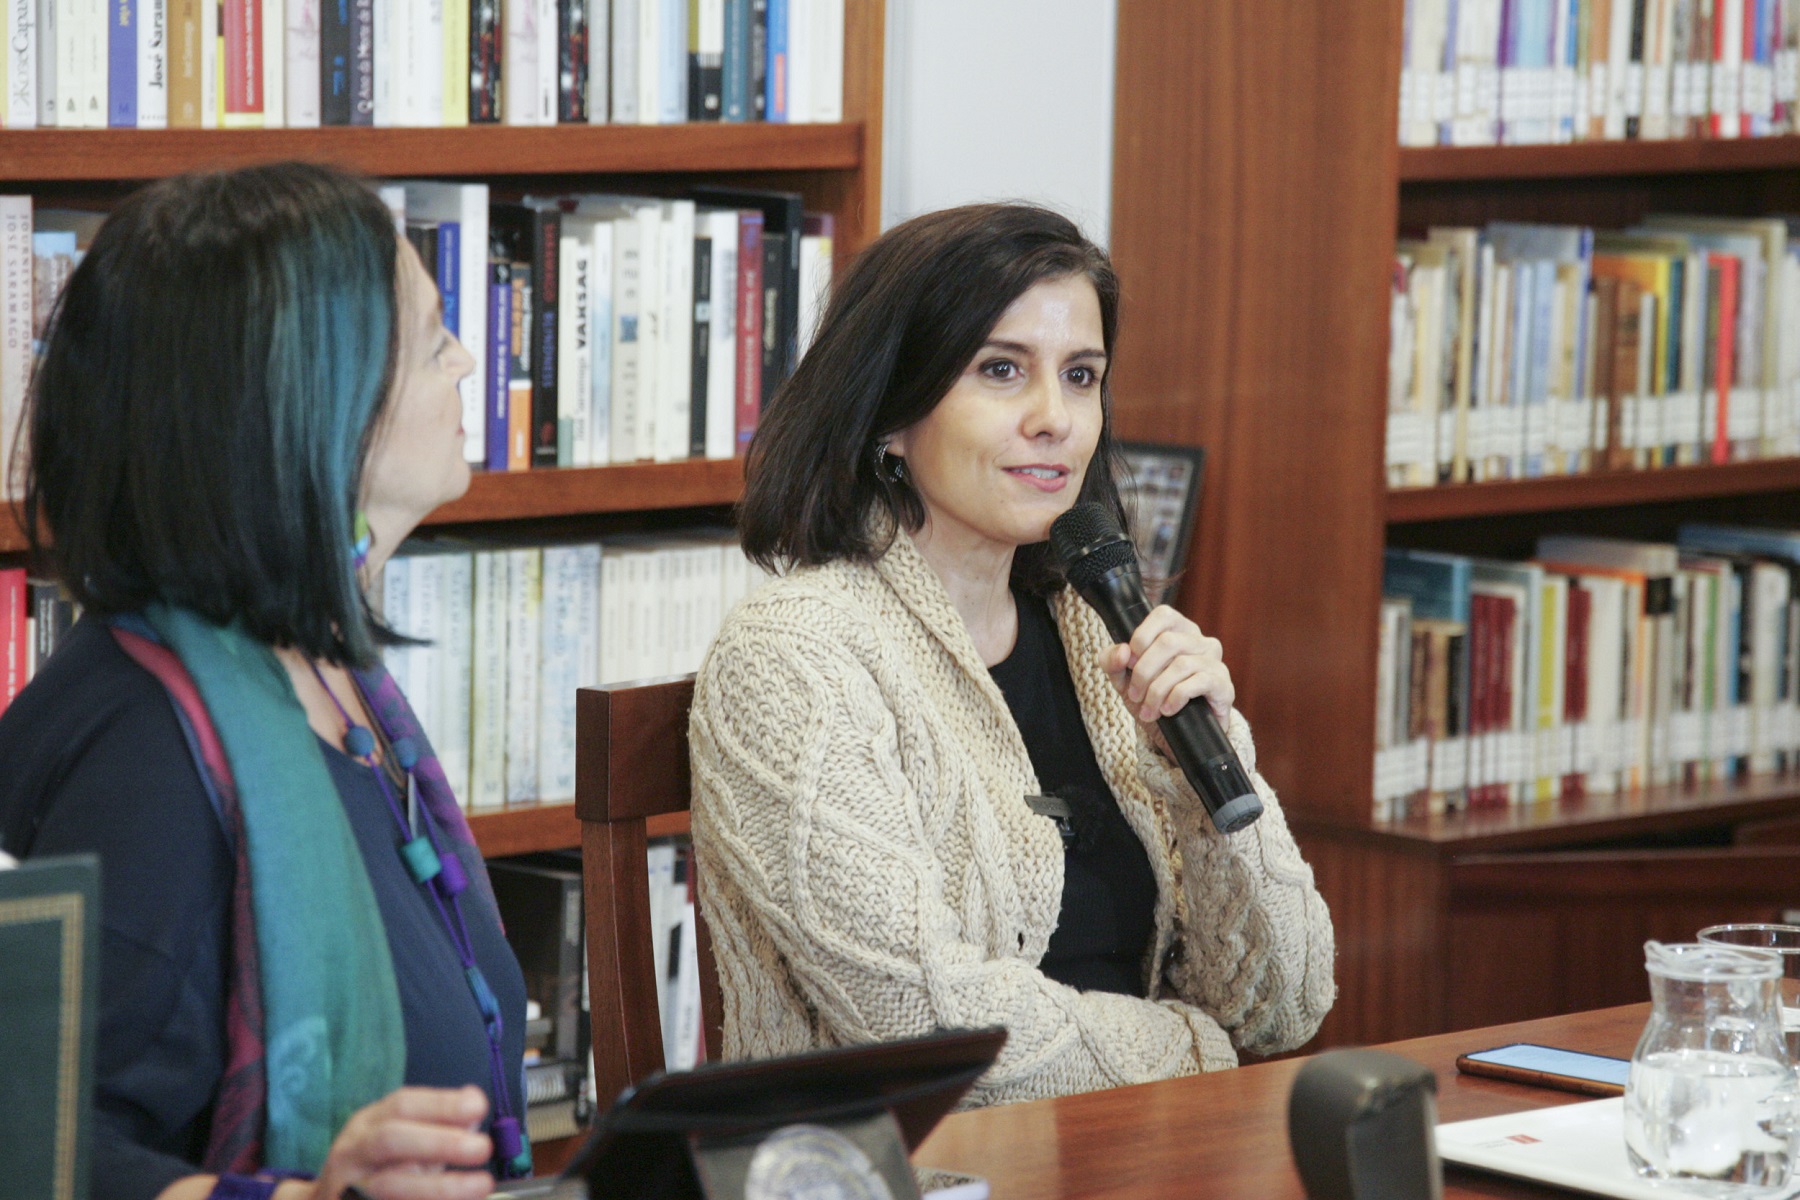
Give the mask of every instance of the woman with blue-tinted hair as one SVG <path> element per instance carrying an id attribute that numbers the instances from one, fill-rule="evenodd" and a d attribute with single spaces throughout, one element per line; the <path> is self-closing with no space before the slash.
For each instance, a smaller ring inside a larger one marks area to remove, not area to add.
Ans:
<path id="1" fill-rule="evenodd" d="M 371 613 L 365 587 L 391 551 L 428 512 L 468 488 L 458 387 L 474 362 L 445 327 L 434 283 L 368 186 L 331 169 L 291 164 L 168 179 L 127 198 L 102 227 L 59 302 L 33 386 L 24 520 L 37 554 L 82 605 L 85 616 L 0 720 L 0 847 L 22 858 L 94 851 L 102 867 L 101 991 L 92 1176 L 94 1200 L 337 1200 L 352 1186 L 375 1200 L 472 1200 L 530 1164 L 520 1133 L 524 983 L 502 935 L 483 864 L 430 746 L 378 656 L 394 635 Z"/>

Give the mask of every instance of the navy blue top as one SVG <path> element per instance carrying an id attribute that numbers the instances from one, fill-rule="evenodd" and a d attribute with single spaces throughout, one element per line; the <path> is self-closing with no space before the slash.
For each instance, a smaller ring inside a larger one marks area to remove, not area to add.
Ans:
<path id="1" fill-rule="evenodd" d="M 226 1055 L 225 1016 L 232 858 L 162 685 L 127 656 L 102 623 L 84 618 L 0 719 L 0 847 L 19 857 L 95 851 L 102 862 L 101 973 L 91 1200 L 149 1200 L 176 1179 L 197 1172 Z M 395 967 L 407 1041 L 405 1084 L 448 1087 L 477 1083 L 492 1099 L 487 1038 L 449 937 L 425 893 L 407 874 L 397 852 L 397 833 L 372 771 L 321 742 L 379 905 Z M 520 1113 L 525 993 L 521 973 L 492 906 L 471 890 L 461 897 L 477 960 L 501 1005 L 510 1100 Z M 480 866 L 472 851 L 463 852 L 471 874 Z"/>
<path id="2" fill-rule="evenodd" d="M 1017 591 L 1018 637 L 1008 658 L 990 668 L 1019 729 L 1041 788 L 1070 804 L 1070 832 L 1065 837 L 1064 883 L 1060 913 L 1039 968 L 1046 976 L 1079 989 L 1145 996 L 1145 959 L 1154 937 L 1157 884 L 1145 849 L 1121 811 L 1096 761 L 1060 636 L 1044 598 Z"/>

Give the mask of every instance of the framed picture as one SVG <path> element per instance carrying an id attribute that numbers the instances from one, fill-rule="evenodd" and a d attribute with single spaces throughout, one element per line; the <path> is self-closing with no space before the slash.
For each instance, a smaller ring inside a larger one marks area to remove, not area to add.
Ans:
<path id="1" fill-rule="evenodd" d="M 1119 445 L 1128 469 L 1118 483 L 1148 594 L 1153 604 L 1160 602 L 1167 587 L 1179 576 L 1186 564 L 1203 479 L 1205 452 L 1203 448 L 1125 442 Z"/>

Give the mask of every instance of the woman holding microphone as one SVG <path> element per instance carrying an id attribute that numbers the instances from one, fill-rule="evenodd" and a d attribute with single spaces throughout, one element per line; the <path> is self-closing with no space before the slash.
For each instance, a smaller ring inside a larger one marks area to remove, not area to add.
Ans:
<path id="1" fill-rule="evenodd" d="M 1080 499 L 1119 513 L 1108 409 L 1119 286 L 1105 255 L 1064 218 L 1030 205 L 978 205 L 926 215 L 893 229 L 868 248 L 839 283 L 809 353 L 766 411 L 751 452 L 740 526 L 747 554 L 782 574 L 730 616 L 699 674 L 691 723 L 695 842 L 725 998 L 725 1056 L 752 1057 L 924 1034 L 938 1027 L 1007 1026 L 1007 1049 L 973 1094 L 978 1103 L 1012 1102 L 1235 1066 L 1239 1049 L 1262 1054 L 1299 1046 L 1314 1033 L 1334 997 L 1331 920 L 1255 759 L 1218 643 L 1173 609 L 1158 606 L 1123 645 L 1067 585 L 1046 543 L 1051 523 Z M 1167 753 L 1153 722 L 1194 702 L 1212 706 L 1267 811 L 1249 830 L 1222 837 Z"/>

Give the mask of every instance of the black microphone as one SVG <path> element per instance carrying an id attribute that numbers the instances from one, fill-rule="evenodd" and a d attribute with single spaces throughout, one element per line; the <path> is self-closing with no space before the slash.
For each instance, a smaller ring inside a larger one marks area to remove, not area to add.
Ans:
<path id="1" fill-rule="evenodd" d="M 1070 584 L 1099 613 L 1115 642 L 1126 643 L 1151 612 L 1143 588 L 1135 549 L 1109 512 L 1099 503 L 1079 503 L 1052 523 L 1050 540 Z M 1158 718 L 1158 724 L 1180 768 L 1204 804 L 1216 828 L 1225 835 L 1246 828 L 1263 814 L 1262 804 L 1208 703 L 1191 703 L 1172 716 Z"/>

